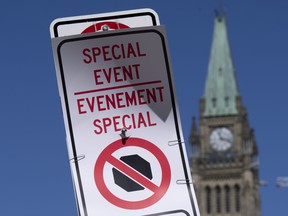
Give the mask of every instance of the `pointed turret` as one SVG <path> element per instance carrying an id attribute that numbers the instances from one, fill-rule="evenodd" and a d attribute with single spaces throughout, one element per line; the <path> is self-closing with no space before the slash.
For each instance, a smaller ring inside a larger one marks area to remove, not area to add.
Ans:
<path id="1" fill-rule="evenodd" d="M 214 116 L 233 115 L 238 114 L 237 105 L 237 96 L 239 96 L 239 93 L 235 74 L 235 70 L 232 59 L 227 32 L 226 20 L 225 13 L 218 10 L 215 14 L 214 29 L 211 52 L 210 57 L 208 68 L 208 75 L 206 81 L 204 100 L 205 100 L 205 107 L 204 111 L 203 116 Z"/>
<path id="2" fill-rule="evenodd" d="M 196 122 L 196 118 L 197 117 L 193 116 L 192 121 L 192 127 L 190 136 L 189 141 L 191 145 L 190 148 L 190 152 L 189 157 L 190 159 L 198 157 L 199 155 L 200 142 L 199 133 Z"/>

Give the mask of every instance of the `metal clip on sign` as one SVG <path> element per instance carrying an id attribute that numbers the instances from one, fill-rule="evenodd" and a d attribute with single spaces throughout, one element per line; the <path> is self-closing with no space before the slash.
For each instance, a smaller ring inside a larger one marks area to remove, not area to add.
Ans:
<path id="1" fill-rule="evenodd" d="M 183 184 L 193 184 L 192 180 L 188 179 L 178 179 L 180 180 L 176 180 L 176 184 L 180 184 L 178 185 Z"/>
<path id="2" fill-rule="evenodd" d="M 173 141 L 168 141 L 168 146 L 172 146 L 182 144 L 184 143 L 184 141 L 178 140 L 171 140 Z"/>
<path id="3" fill-rule="evenodd" d="M 71 158 L 70 161 L 72 161 L 74 163 L 77 161 L 79 161 L 85 158 L 85 155 L 78 155 L 78 156 Z"/>
<path id="4" fill-rule="evenodd" d="M 178 179 L 177 181 L 176 179 L 176 184 L 181 185 L 193 184 L 192 180 L 188 179 Z M 168 146 L 174 146 L 179 145 L 185 143 L 184 141 L 180 140 L 171 140 L 173 141 L 168 141 Z"/>

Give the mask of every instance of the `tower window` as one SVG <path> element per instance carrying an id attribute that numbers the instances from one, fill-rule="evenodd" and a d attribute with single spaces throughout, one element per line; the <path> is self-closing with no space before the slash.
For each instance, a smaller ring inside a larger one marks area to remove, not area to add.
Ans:
<path id="1" fill-rule="evenodd" d="M 215 108 L 217 104 L 216 105 L 217 99 L 216 98 L 212 98 L 212 106 Z"/>
<path id="2" fill-rule="evenodd" d="M 230 211 L 230 187 L 226 185 L 225 188 L 225 207 L 226 213 L 229 213 Z"/>
<path id="3" fill-rule="evenodd" d="M 225 106 L 228 107 L 229 105 L 229 97 L 227 95 L 225 98 Z"/>
<path id="4" fill-rule="evenodd" d="M 222 76 L 222 67 L 220 67 L 218 68 L 219 76 Z"/>
<path id="5" fill-rule="evenodd" d="M 235 208 L 236 212 L 240 212 L 241 208 L 240 210 L 240 186 L 239 185 L 235 185 Z"/>
<path id="6" fill-rule="evenodd" d="M 207 186 L 205 190 L 206 190 L 206 210 L 207 214 L 210 214 L 211 212 L 211 188 Z"/>
<path id="7" fill-rule="evenodd" d="M 217 213 L 221 213 L 221 188 L 218 186 L 216 186 L 215 190 L 216 188 L 216 209 Z"/>

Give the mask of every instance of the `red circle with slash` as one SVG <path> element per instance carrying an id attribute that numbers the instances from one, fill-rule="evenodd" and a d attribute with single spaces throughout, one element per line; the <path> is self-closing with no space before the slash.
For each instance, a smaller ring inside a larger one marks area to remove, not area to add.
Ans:
<path id="1" fill-rule="evenodd" d="M 138 138 L 128 138 L 124 145 L 121 139 L 114 142 L 109 145 L 102 151 L 97 160 L 95 164 L 94 171 L 94 179 L 97 187 L 102 196 L 108 201 L 114 205 L 121 208 L 133 210 L 142 209 L 150 206 L 154 204 L 160 200 L 164 196 L 168 189 L 170 184 L 171 178 L 171 171 L 169 163 L 166 157 L 162 151 L 158 147 L 152 143 L 144 139 Z M 150 152 L 151 152 L 158 161 L 160 165 L 162 176 L 161 180 L 160 185 L 155 185 L 152 181 L 140 174 L 128 165 L 124 163 L 120 160 L 111 155 L 118 150 L 122 148 L 128 147 L 129 146 L 142 148 Z M 105 182 L 103 172 L 104 174 L 104 166 L 107 162 L 141 185 L 152 192 L 151 196 L 142 200 L 134 201 L 130 201 L 119 198 L 110 191 Z"/>

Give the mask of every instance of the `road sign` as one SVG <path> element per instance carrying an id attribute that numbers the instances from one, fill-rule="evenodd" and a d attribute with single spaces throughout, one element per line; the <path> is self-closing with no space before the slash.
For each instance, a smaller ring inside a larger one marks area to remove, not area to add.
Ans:
<path id="1" fill-rule="evenodd" d="M 51 38 L 64 36 L 75 35 L 83 33 L 87 33 L 97 31 L 102 31 L 106 29 L 115 29 L 130 28 L 150 26 L 160 25 L 159 18 L 157 14 L 154 10 L 147 8 L 143 9 L 139 9 L 116 12 L 105 13 L 90 15 L 79 16 L 60 18 L 56 19 L 51 23 L 50 28 L 50 32 Z"/>
<path id="2" fill-rule="evenodd" d="M 53 38 L 52 42 L 58 82 L 65 123 L 69 155 L 75 160 L 71 167 L 81 215 L 97 215 L 158 216 L 162 215 L 177 216 L 198 216 L 199 213 L 191 179 L 178 113 L 164 27 L 129 28 L 115 31 L 105 31 L 73 36 Z M 141 169 L 137 163 L 145 164 Z M 83 160 L 78 161 L 80 154 Z M 185 182 L 180 184 L 176 182 Z"/>

